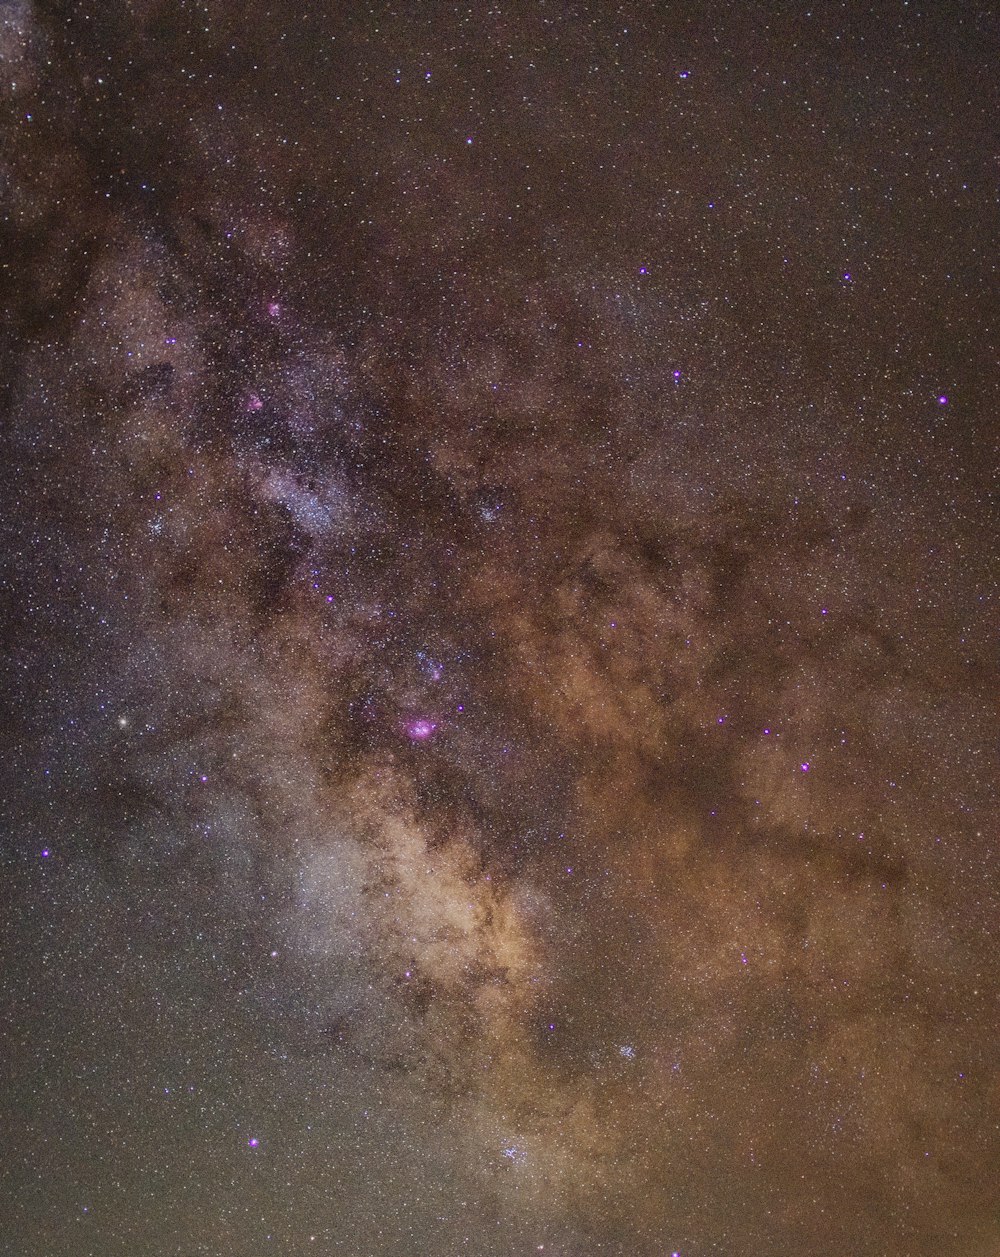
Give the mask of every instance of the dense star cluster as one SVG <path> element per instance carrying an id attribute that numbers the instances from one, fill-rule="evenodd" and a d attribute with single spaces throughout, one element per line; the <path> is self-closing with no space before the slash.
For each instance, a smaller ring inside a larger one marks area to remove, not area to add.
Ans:
<path id="1" fill-rule="evenodd" d="M 0 0 L 2 370 L 0 864 L 2 877 L 0 1249 L 17 1257 L 528 1257 L 994 1257 L 998 1249 L 997 858 L 995 609 L 997 20 L 986 4 L 881 3 L 292 3 L 288 0 Z"/>

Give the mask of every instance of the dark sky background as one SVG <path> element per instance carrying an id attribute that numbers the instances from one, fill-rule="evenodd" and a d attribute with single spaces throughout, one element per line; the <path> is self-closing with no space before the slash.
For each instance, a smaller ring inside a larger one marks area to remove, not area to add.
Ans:
<path id="1" fill-rule="evenodd" d="M 2 869 L 0 1252 L 16 1257 L 464 1257 L 996 1257 L 998 1133 L 995 579 L 998 19 L 979 3 L 498 3 L 493 5 L 0 0 L 0 122 Z"/>

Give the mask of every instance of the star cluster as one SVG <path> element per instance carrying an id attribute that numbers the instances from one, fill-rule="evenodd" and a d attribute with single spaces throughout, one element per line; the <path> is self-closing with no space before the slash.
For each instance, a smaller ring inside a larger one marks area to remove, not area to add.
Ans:
<path id="1" fill-rule="evenodd" d="M 989 641 L 995 594 L 995 192 L 991 169 L 996 23 L 983 6 L 499 4 L 390 6 L 0 0 L 3 341 L 2 601 L 3 1131 L 0 1190 L 6 1244 L 21 1257 L 214 1255 L 735 1257 L 739 1254 L 988 1257 L 997 1249 L 995 664 Z"/>

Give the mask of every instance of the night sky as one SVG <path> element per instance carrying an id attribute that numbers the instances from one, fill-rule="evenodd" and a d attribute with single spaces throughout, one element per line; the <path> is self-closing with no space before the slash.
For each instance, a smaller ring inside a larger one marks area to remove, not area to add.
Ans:
<path id="1" fill-rule="evenodd" d="M 996 594 L 998 18 L 987 3 L 934 2 L 402 3 L 0 0 L 0 565 L 0 934 L 0 1252 L 11 1257 L 679 1257 L 995 1257 L 999 1252 Z"/>

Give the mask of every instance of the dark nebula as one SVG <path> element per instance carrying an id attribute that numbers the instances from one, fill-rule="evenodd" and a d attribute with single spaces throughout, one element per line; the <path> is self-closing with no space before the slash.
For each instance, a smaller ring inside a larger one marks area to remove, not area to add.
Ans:
<path id="1" fill-rule="evenodd" d="M 996 664 L 996 15 L 983 3 L 597 3 L 353 4 L 200 0 L 0 0 L 0 268 L 3 435 L 0 568 L 2 970 L 0 1250 L 15 1257 L 461 1257 L 832 1257 L 996 1257 L 998 1187 Z"/>

